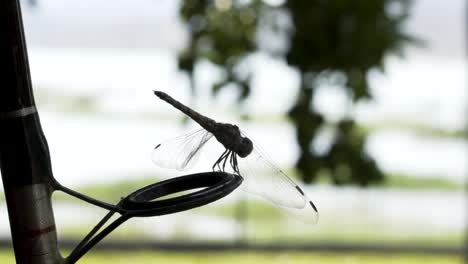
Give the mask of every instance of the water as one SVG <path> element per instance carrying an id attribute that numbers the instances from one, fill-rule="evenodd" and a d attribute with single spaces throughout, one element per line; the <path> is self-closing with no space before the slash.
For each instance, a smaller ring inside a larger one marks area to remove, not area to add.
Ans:
<path id="1" fill-rule="evenodd" d="M 184 133 L 185 129 L 178 124 L 174 123 L 149 122 L 148 120 L 126 120 L 101 117 L 77 116 L 62 116 L 55 113 L 43 112 L 41 116 L 42 125 L 48 141 L 52 159 L 52 164 L 55 176 L 59 180 L 71 185 L 81 185 L 102 182 L 108 182 L 122 180 L 128 180 L 128 176 L 147 175 L 158 175 L 162 173 L 176 174 L 176 171 L 160 169 L 151 162 L 151 153 L 154 147 L 162 141 Z M 251 137 L 260 138 L 259 143 L 269 151 L 271 157 L 282 167 L 290 167 L 297 156 L 297 150 L 294 146 L 293 130 L 289 125 L 278 124 L 267 127 L 261 127 L 257 125 L 246 125 L 247 130 L 255 131 Z M 223 149 L 217 142 L 213 142 L 213 148 L 208 148 L 194 170 L 210 170 L 213 163 Z M 279 134 L 285 139 L 274 145 L 278 147 L 274 149 L 266 148 L 275 142 Z M 268 133 L 270 129 L 275 129 L 276 135 Z"/>
<path id="2" fill-rule="evenodd" d="M 83 185 L 132 179 L 128 177 L 172 177 L 178 175 L 177 171 L 160 169 L 151 162 L 151 152 L 153 147 L 163 139 L 178 135 L 185 131 L 181 125 L 169 121 L 119 118 L 117 114 L 113 116 L 58 114 L 54 112 L 41 111 L 41 121 L 50 146 L 53 169 L 56 178 L 65 185 L 75 188 Z M 380 189 L 369 189 L 365 190 L 348 187 L 342 188 L 318 185 L 305 187 L 306 192 L 319 208 L 321 217 L 315 230 L 346 230 L 367 229 L 371 232 L 389 232 L 396 234 L 435 235 L 461 233 L 466 222 L 464 193 L 460 191 L 411 191 Z M 450 179 L 455 179 L 462 175 L 463 159 L 457 160 L 464 150 L 465 141 L 456 139 L 421 138 L 406 131 L 377 132 L 369 138 L 367 147 L 383 168 L 393 170 L 399 169 L 405 172 L 422 170 L 420 177 L 424 177 L 424 171 L 430 174 L 442 168 Z M 149 236 L 156 238 L 174 238 L 182 225 L 186 235 L 195 238 L 232 239 L 238 236 L 239 227 L 232 216 L 220 216 L 184 213 L 168 217 L 133 221 L 129 224 L 133 229 L 146 228 Z M 279 122 L 263 124 L 239 123 L 251 132 L 251 136 L 259 141 L 274 161 L 284 168 L 292 166 L 297 158 L 297 148 L 294 137 L 294 129 L 288 124 Z M 79 207 L 59 203 L 55 206 L 59 227 L 72 229 L 81 224 L 93 225 L 104 212 L 89 206 Z M 207 153 L 195 170 L 202 171 L 211 168 L 213 157 L 220 153 Z M 8 235 L 8 229 L 5 205 L 3 205 L 2 212 L 0 235 Z M 186 225 L 185 221 L 190 215 L 200 224 Z M 216 231 L 203 231 L 202 226 L 217 226 Z M 80 211 L 80 219 L 72 215 L 74 211 Z M 291 228 L 302 225 L 295 223 Z"/>
<path id="3" fill-rule="evenodd" d="M 123 119 L 116 117 L 75 115 L 62 115 L 52 112 L 41 111 L 42 124 L 50 146 L 53 167 L 55 176 L 66 184 L 75 185 L 81 185 L 99 182 L 114 181 L 125 179 L 130 175 L 157 175 L 162 173 L 171 175 L 175 175 L 175 171 L 158 169 L 151 161 L 151 152 L 154 146 L 164 140 L 188 131 L 175 122 L 141 119 Z M 441 138 L 423 137 L 409 131 L 394 130 L 378 132 L 370 135 L 366 148 L 384 171 L 397 172 L 420 177 L 443 177 L 457 181 L 462 182 L 467 172 L 466 157 L 466 140 Z M 293 126 L 285 123 L 258 124 L 237 122 L 266 151 L 274 162 L 281 168 L 291 168 L 298 157 L 298 147 L 295 139 Z M 222 148 L 216 148 L 200 158 L 200 165 L 195 169 L 204 170 L 209 169 L 217 156 L 222 153 Z M 276 131 L 273 135 L 270 131 Z M 282 140 L 276 140 L 279 136 Z"/>
<path id="4" fill-rule="evenodd" d="M 393 237 L 424 236 L 452 235 L 457 233 L 462 234 L 467 220 L 464 211 L 460 209 L 465 207 L 465 195 L 461 192 L 419 191 L 343 188 L 328 186 L 306 187 L 305 191 L 320 205 L 320 220 L 316 226 L 307 226 L 291 219 L 293 225 L 288 228 L 283 224 L 281 230 L 271 231 L 276 233 L 287 232 L 293 232 L 296 227 L 311 235 L 308 239 L 314 239 L 314 236 L 320 236 L 324 230 L 341 230 L 346 233 L 367 230 L 368 234 L 377 233 L 391 233 Z M 239 223 L 231 216 L 216 215 L 198 210 L 193 210 L 177 214 L 161 217 L 133 219 L 124 225 L 124 230 L 131 230 L 145 234 L 145 238 L 158 239 L 174 239 L 183 234 L 186 238 L 219 240 L 236 238 L 239 234 Z M 78 230 L 74 234 L 80 233 L 84 234 L 104 215 L 105 211 L 92 206 L 55 202 L 54 207 L 55 217 L 60 235 L 68 234 L 73 230 Z M 0 217 L 0 236 L 9 236 L 8 217 Z M 217 206 L 228 205 L 236 200 L 234 194 L 208 207 L 213 208 Z M 5 204 L 0 204 L 0 213 L 6 216 L 6 208 Z"/>
<path id="5" fill-rule="evenodd" d="M 467 140 L 450 138 L 424 136 L 414 131 L 408 130 L 394 129 L 372 133 L 367 140 L 367 150 L 376 160 L 381 169 L 388 171 L 419 177 L 431 176 L 445 178 L 461 183 L 465 182 L 468 170 L 468 144 Z"/>
<path id="6" fill-rule="evenodd" d="M 183 127 L 176 123 L 164 121 L 140 119 L 125 119 L 97 116 L 63 115 L 50 112 L 41 112 L 42 124 L 50 146 L 53 168 L 56 177 L 68 184 L 76 185 L 107 181 L 116 181 L 135 174 L 144 173 L 154 174 L 171 172 L 157 168 L 151 161 L 151 152 L 154 146 L 164 140 L 187 132 Z M 416 136 L 414 133 L 406 131 L 389 131 L 370 134 L 366 148 L 376 159 L 380 167 L 386 171 L 397 172 L 424 177 L 431 177 L 438 176 L 462 182 L 468 169 L 466 163 L 466 140 L 458 139 L 447 139 Z M 298 156 L 298 148 L 295 142 L 294 129 L 287 123 L 257 124 L 245 124 L 240 121 L 239 126 L 247 131 L 254 141 L 263 147 L 279 167 L 286 168 L 292 167 Z M 211 152 L 207 153 L 200 160 L 200 164 L 197 169 L 210 169 L 217 156 L 222 152 L 222 148 L 217 148 Z M 270 131 L 276 131 L 273 135 Z M 279 136 L 283 140 L 277 140 Z"/>

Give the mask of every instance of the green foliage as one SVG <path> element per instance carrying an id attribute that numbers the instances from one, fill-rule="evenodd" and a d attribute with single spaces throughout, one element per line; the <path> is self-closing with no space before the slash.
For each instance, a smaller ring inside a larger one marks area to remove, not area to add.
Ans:
<path id="1" fill-rule="evenodd" d="M 327 1 L 319 0 L 306 1 L 296 0 L 290 0 L 285 3 L 292 16 L 293 23 L 295 29 L 291 41 L 291 46 L 287 55 L 289 63 L 300 68 L 302 72 L 308 72 L 319 73 L 327 70 L 336 71 L 343 71 L 347 78 L 347 82 L 352 90 L 361 85 L 358 90 L 367 90 L 367 84 L 365 74 L 368 69 L 384 65 L 382 60 L 387 51 L 398 50 L 402 40 L 408 38 L 401 33 L 400 24 L 407 15 L 408 1 L 402 0 L 356 1 L 338 0 Z"/>
<path id="2" fill-rule="evenodd" d="M 183 2 L 180 13 L 183 19 L 187 22 L 191 35 L 191 40 L 187 48 L 179 57 L 179 68 L 189 73 L 192 80 L 192 89 L 193 87 L 193 74 L 195 66 L 197 60 L 206 59 L 218 65 L 223 65 L 225 72 L 224 77 L 217 83 L 213 86 L 213 91 L 217 92 L 224 86 L 230 84 L 235 84 L 242 89 L 242 98 L 247 97 L 250 91 L 249 76 L 243 76 L 236 71 L 236 67 L 243 58 L 256 51 L 256 42 L 255 38 L 258 21 L 256 13 L 261 6 L 258 2 L 254 2 L 244 5 L 231 5 L 231 1 L 214 1 L 218 4 L 215 4 L 211 1 L 188 0 Z"/>
<path id="3" fill-rule="evenodd" d="M 461 263 L 461 257 L 425 255 L 413 255 L 409 254 L 401 255 L 395 254 L 389 255 L 363 254 L 299 253 L 290 252 L 272 253 L 266 253 L 244 252 L 240 253 L 230 252 L 204 253 L 172 252 L 145 251 L 127 252 L 118 251 L 112 252 L 104 252 L 92 251 L 86 255 L 78 262 L 92 264 L 96 263 L 103 264 L 110 263 L 114 264 L 133 263 L 145 264 L 150 263 L 185 264 L 206 263 L 204 264 L 219 263 L 223 263 L 227 264 L 232 263 L 261 264 L 267 263 L 272 264 L 297 263 L 297 264 L 308 263 L 337 264 L 368 264 L 372 263 L 393 264 L 401 263 L 414 264 L 450 264 Z M 0 261 L 3 263 L 14 263 L 14 256 L 12 251 L 1 250 L 0 253 Z"/>
<path id="4" fill-rule="evenodd" d="M 296 165 L 303 179 L 307 182 L 315 181 L 320 171 L 327 170 L 334 183 L 339 185 L 352 183 L 364 186 L 383 181 L 383 175 L 378 169 L 374 160 L 365 153 L 364 148 L 365 134 L 359 132 L 349 113 L 340 120 L 333 124 L 336 136 L 329 150 L 325 153 L 317 153 L 311 148 L 321 129 L 328 124 L 325 116 L 314 109 L 313 100 L 317 90 L 326 84 L 340 87 L 349 96 L 349 110 L 357 100 L 371 99 L 367 77 L 369 71 L 376 69 L 383 70 L 385 56 L 391 53 L 400 53 L 403 45 L 412 41 L 411 37 L 404 34 L 401 27 L 408 15 L 410 0 L 378 0 L 374 1 L 324 0 L 287 0 L 283 5 L 274 7 L 259 0 L 244 1 L 236 0 L 190 0 L 183 1 L 180 13 L 183 19 L 187 22 L 190 32 L 189 44 L 179 57 L 179 67 L 191 76 L 193 89 L 193 76 L 197 61 L 206 60 L 223 68 L 224 72 L 223 77 L 212 87 L 215 93 L 227 85 L 233 85 L 241 90 L 240 100 L 246 98 L 250 92 L 250 77 L 254 73 L 240 67 L 250 55 L 260 51 L 286 59 L 289 65 L 299 70 L 301 79 L 300 88 L 295 103 L 288 113 L 297 131 L 297 139 L 301 149 L 301 155 Z M 286 44 L 281 48 L 269 49 L 261 45 L 260 33 L 266 31 L 273 32 L 279 44 L 282 39 Z"/>

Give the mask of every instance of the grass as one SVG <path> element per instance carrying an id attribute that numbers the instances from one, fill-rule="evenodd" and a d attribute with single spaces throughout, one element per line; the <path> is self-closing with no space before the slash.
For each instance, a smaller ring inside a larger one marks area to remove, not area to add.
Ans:
<path id="1" fill-rule="evenodd" d="M 232 252 L 208 253 L 176 253 L 154 252 L 143 251 L 133 252 L 91 252 L 85 256 L 77 263 L 90 264 L 116 264 L 133 263 L 144 264 L 149 263 L 182 264 L 199 264 L 197 263 L 210 264 L 220 263 L 227 264 L 235 263 L 252 264 L 308 264 L 312 263 L 331 264 L 397 264 L 401 263 L 412 264 L 451 264 L 462 263 L 462 258 L 453 256 L 410 255 L 401 255 L 395 254 L 387 255 L 365 254 L 341 254 L 309 253 L 264 253 L 242 252 L 236 253 Z M 0 263 L 15 263 L 14 257 L 12 251 L 1 250 L 0 253 Z"/>
<path id="2" fill-rule="evenodd" d="M 367 134 L 374 132 L 392 129 L 396 129 L 407 130 L 412 131 L 422 136 L 426 136 L 442 138 L 467 138 L 468 132 L 466 129 L 455 130 L 451 130 L 434 127 L 427 125 L 413 122 L 405 121 L 397 121 L 387 121 L 379 123 L 375 123 L 363 125 L 359 125 L 359 128 L 362 133 Z"/>
<path id="3" fill-rule="evenodd" d="M 427 190 L 450 191 L 457 191 L 464 190 L 465 184 L 458 182 L 452 180 L 446 177 L 441 176 L 423 177 L 412 176 L 399 173 L 387 173 L 384 175 L 384 179 L 382 183 L 373 183 L 370 188 L 395 188 L 405 190 Z M 329 175 L 324 174 L 320 175 L 319 173 L 316 183 L 327 184 L 332 184 Z M 297 175 L 297 172 L 292 169 L 287 171 L 287 174 L 293 176 L 293 177 Z"/>
<path id="4" fill-rule="evenodd" d="M 134 180 L 123 180 L 110 183 L 103 183 L 86 185 L 78 188 L 77 189 L 79 192 L 90 196 L 97 199 L 115 203 L 120 200 L 120 198 L 125 196 L 138 189 L 158 181 L 154 176 L 143 177 L 137 178 L 129 176 L 129 179 L 136 179 Z M 66 201 L 70 202 L 75 201 L 80 201 L 75 198 L 60 192 L 54 193 L 54 200 Z"/>
<path id="5" fill-rule="evenodd" d="M 373 186 L 379 188 L 395 188 L 415 190 L 445 190 L 449 191 L 458 190 L 463 190 L 464 185 L 441 177 L 426 177 L 422 178 L 408 176 L 401 174 L 387 174 L 382 185 Z M 120 197 L 125 195 L 132 191 L 157 181 L 154 176 L 137 178 L 130 175 L 126 178 L 134 180 L 127 180 L 111 183 L 89 185 L 78 188 L 80 192 L 91 195 L 97 198 L 109 201 L 118 201 Z M 292 170 L 287 170 L 288 174 L 294 177 L 296 173 Z"/>
<path id="6" fill-rule="evenodd" d="M 137 189 L 157 181 L 154 176 L 137 178 L 130 176 L 126 178 L 132 179 L 134 180 L 125 180 L 112 183 L 99 184 L 95 184 L 79 187 L 78 191 L 98 199 L 111 202 L 116 202 L 122 197 Z M 387 174 L 384 184 L 375 186 L 376 188 L 394 188 L 416 190 L 443 190 L 448 191 L 463 190 L 464 185 L 441 177 L 419 178 L 397 174 Z M 76 199 L 61 193 L 56 193 L 53 200 L 72 201 L 77 201 Z M 261 210 L 260 203 L 256 210 Z M 1 195 L 0 200 L 1 202 L 3 198 Z M 294 172 L 289 174 L 294 175 Z M 271 214 L 266 216 L 271 217 Z"/>
<path id="7" fill-rule="evenodd" d="M 160 121 L 173 121 L 175 117 L 177 120 L 181 115 L 147 112 L 125 113 L 120 113 L 116 114 L 99 108 L 99 101 L 102 97 L 95 95 L 71 95 L 44 87 L 39 87 L 36 92 L 35 95 L 41 109 L 52 109 L 64 113 L 77 113 L 85 115 L 102 116 L 109 118 L 123 118 L 159 120 Z M 391 129 L 401 129 L 413 131 L 423 136 L 427 136 L 445 138 L 468 138 L 468 129 L 464 129 L 452 130 L 434 127 L 426 124 L 403 120 L 386 120 L 388 121 L 366 124 L 358 124 L 358 128 L 360 132 L 367 134 L 379 131 Z M 242 116 L 243 120 L 248 120 L 257 123 L 283 123 L 291 121 L 284 115 L 274 115 L 266 113 L 255 114 L 257 115 Z M 228 111 L 240 116 L 239 109 L 232 108 Z"/>
<path id="8" fill-rule="evenodd" d="M 320 228 L 309 228 L 296 221 L 290 219 L 283 214 L 275 207 L 263 202 L 249 199 L 247 207 L 248 220 L 246 224 L 249 241 L 259 243 L 276 241 L 291 242 L 329 241 L 369 243 L 377 242 L 382 243 L 414 243 L 440 245 L 460 245 L 463 240 L 463 233 L 458 232 L 448 233 L 440 233 L 434 232 L 426 234 L 405 234 L 386 229 L 382 224 L 351 225 L 338 227 L 333 223 L 320 225 Z M 116 201 L 123 195 L 150 182 L 145 178 L 133 181 L 127 181 L 111 184 L 84 187 L 79 190 L 96 197 L 108 201 Z M 191 211 L 199 215 L 224 217 L 228 219 L 235 219 L 239 203 L 224 203 L 211 205 L 194 209 Z M 146 238 L 143 231 L 135 227 L 116 232 L 115 238 L 141 239 Z M 90 227 L 75 226 L 68 230 L 62 230 L 61 235 L 82 237 Z M 186 239 L 191 235 L 181 232 L 180 239 Z M 62 195 L 64 199 L 71 199 L 66 196 Z M 178 235 L 171 238 L 177 239 Z"/>
<path id="9" fill-rule="evenodd" d="M 134 239 L 140 241 L 149 240 L 154 239 L 147 234 L 143 228 L 138 228 L 134 226 L 125 225 L 121 225 L 118 229 L 115 230 L 105 239 L 110 240 L 128 241 Z M 64 228 L 58 227 L 58 231 L 59 239 L 74 239 L 80 242 L 91 230 L 93 226 L 85 225 L 74 225 L 76 226 L 71 226 Z"/>
<path id="10" fill-rule="evenodd" d="M 464 239 L 464 232 L 455 232 L 444 234 L 407 234 L 383 232 L 379 229 L 371 228 L 368 229 L 357 227 L 356 230 L 349 228 L 336 228 L 328 227 L 312 230 L 302 229 L 302 233 L 298 228 L 290 227 L 286 229 L 279 223 L 273 223 L 266 221 L 260 222 L 262 221 L 249 221 L 246 227 L 247 241 L 253 244 L 286 243 L 298 244 L 317 243 L 332 243 L 374 245 L 372 244 L 387 245 L 413 245 L 436 246 L 458 246 L 463 245 Z M 133 225 L 124 226 L 112 233 L 106 240 L 113 240 L 124 241 L 130 243 L 133 241 L 153 241 L 157 239 L 146 234 L 144 229 L 140 229 Z M 168 240 L 172 242 L 194 242 L 215 243 L 219 242 L 224 243 L 231 241 L 222 238 L 216 239 L 211 239 L 194 238 L 183 230 L 178 230 L 179 232 L 163 239 L 162 242 Z M 74 226 L 65 228 L 59 231 L 60 238 L 75 239 L 81 239 L 92 228 L 89 226 Z"/>
<path id="11" fill-rule="evenodd" d="M 419 190 L 445 190 L 449 191 L 454 190 L 463 190 L 465 186 L 461 183 L 458 183 L 449 179 L 441 177 L 433 176 L 435 177 L 428 177 L 420 178 L 402 175 L 403 174 L 386 174 L 384 182 L 382 186 L 384 187 L 404 189 Z"/>
<path id="12" fill-rule="evenodd" d="M 41 89 L 36 89 L 35 95 L 41 109 L 51 109 L 62 112 L 71 113 L 78 113 L 89 114 L 98 113 L 97 103 L 98 99 L 96 96 L 90 95 L 79 95 L 70 96 L 64 92 L 60 92 L 51 90 Z"/>
<path id="13" fill-rule="evenodd" d="M 385 179 L 382 185 L 375 185 L 374 188 L 394 188 L 412 190 L 431 190 L 454 191 L 460 191 L 464 189 L 464 184 L 456 182 L 446 178 L 434 176 L 435 177 L 414 177 L 401 174 L 390 173 L 385 176 Z M 91 196 L 95 198 L 110 202 L 116 202 L 122 197 L 137 189 L 157 181 L 154 176 L 137 178 L 130 175 L 127 178 L 132 180 L 101 184 L 94 184 L 83 186 L 76 189 L 78 191 Z M 62 193 L 54 193 L 54 200 L 67 201 L 72 202 L 78 200 Z M 296 175 L 295 170 L 290 169 L 286 170 L 287 174 L 293 177 Z M 0 191 L 0 202 L 4 202 L 4 195 Z M 320 183 L 328 184 L 328 179 L 323 180 L 319 179 Z"/>
<path id="14" fill-rule="evenodd" d="M 330 226 L 321 228 L 316 230 L 303 230 L 302 232 L 292 227 L 287 230 L 279 231 L 285 229 L 280 224 L 264 223 L 263 225 L 257 224 L 250 225 L 249 232 L 249 237 L 257 243 L 268 243 L 272 241 L 280 241 L 284 243 L 296 243 L 323 242 L 353 244 L 353 243 L 372 244 L 376 243 L 390 245 L 403 244 L 433 246 L 458 246 L 464 243 L 464 234 L 460 232 L 456 232 L 444 234 L 403 234 L 396 232 L 389 232 L 381 231 L 382 228 L 372 227 L 339 228 Z M 277 230 L 274 232 L 271 230 Z"/>
<path id="15" fill-rule="evenodd" d="M 446 245 L 452 245 L 457 246 L 463 244 L 465 238 L 463 232 L 454 231 L 452 232 L 429 232 L 425 233 L 411 232 L 403 233 L 398 231 L 400 228 L 386 226 L 386 223 L 368 223 L 361 225 L 351 222 L 345 226 L 334 223 L 322 222 L 317 226 L 312 227 L 286 216 L 274 207 L 266 203 L 249 201 L 247 208 L 248 219 L 246 223 L 246 233 L 250 242 L 255 243 L 268 243 L 272 242 L 295 243 L 320 242 L 326 241 L 344 243 L 362 243 L 397 244 Z M 223 215 L 227 218 L 235 219 L 236 204 L 229 204 L 229 205 L 206 207 L 197 210 L 218 215 Z"/>

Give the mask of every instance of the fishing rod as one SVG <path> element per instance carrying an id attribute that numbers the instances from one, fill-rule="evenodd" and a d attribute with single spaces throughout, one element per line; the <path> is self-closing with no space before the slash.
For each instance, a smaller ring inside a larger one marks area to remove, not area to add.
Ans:
<path id="1" fill-rule="evenodd" d="M 228 195 L 242 183 L 242 179 L 239 175 L 222 172 L 210 172 L 187 175 L 152 184 L 135 191 L 123 198 L 115 205 L 98 200 L 75 191 L 60 184 L 53 174 L 51 166 L 51 160 L 47 141 L 42 129 L 38 112 L 34 99 L 19 0 L 1 0 L 0 5 L 0 66 L 2 70 L 0 90 L 0 166 L 8 212 L 16 262 L 22 264 L 56 264 L 75 263 L 93 247 L 116 228 L 132 217 L 149 217 L 170 214 L 205 205 Z M 89 232 L 67 258 L 60 255 L 57 239 L 57 234 L 51 198 L 54 191 L 60 191 L 109 211 L 107 215 Z M 180 192 L 200 188 L 204 189 L 168 199 L 160 199 L 165 196 Z M 118 218 L 104 227 L 114 214 L 121 214 Z"/>

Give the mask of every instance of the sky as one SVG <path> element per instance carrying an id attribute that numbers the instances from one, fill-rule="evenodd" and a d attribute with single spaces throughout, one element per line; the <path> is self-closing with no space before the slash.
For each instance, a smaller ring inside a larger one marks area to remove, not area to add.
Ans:
<path id="1" fill-rule="evenodd" d="M 167 0 L 136 0 L 130 1 L 118 0 L 110 2 L 103 0 L 71 0 L 67 1 L 53 0 L 38 0 L 38 6 L 33 7 L 23 4 L 23 10 L 28 44 L 36 46 L 73 46 L 86 47 L 145 48 L 178 49 L 184 45 L 185 30 L 177 14 L 179 1 Z M 459 58 L 465 56 L 465 32 L 464 25 L 465 1 L 461 0 L 442 1 L 438 0 L 415 0 L 412 9 L 412 14 L 407 23 L 407 32 L 416 33 L 418 37 L 427 41 L 431 53 L 436 56 L 451 57 Z M 427 54 L 428 50 L 420 50 L 421 53 Z"/>

